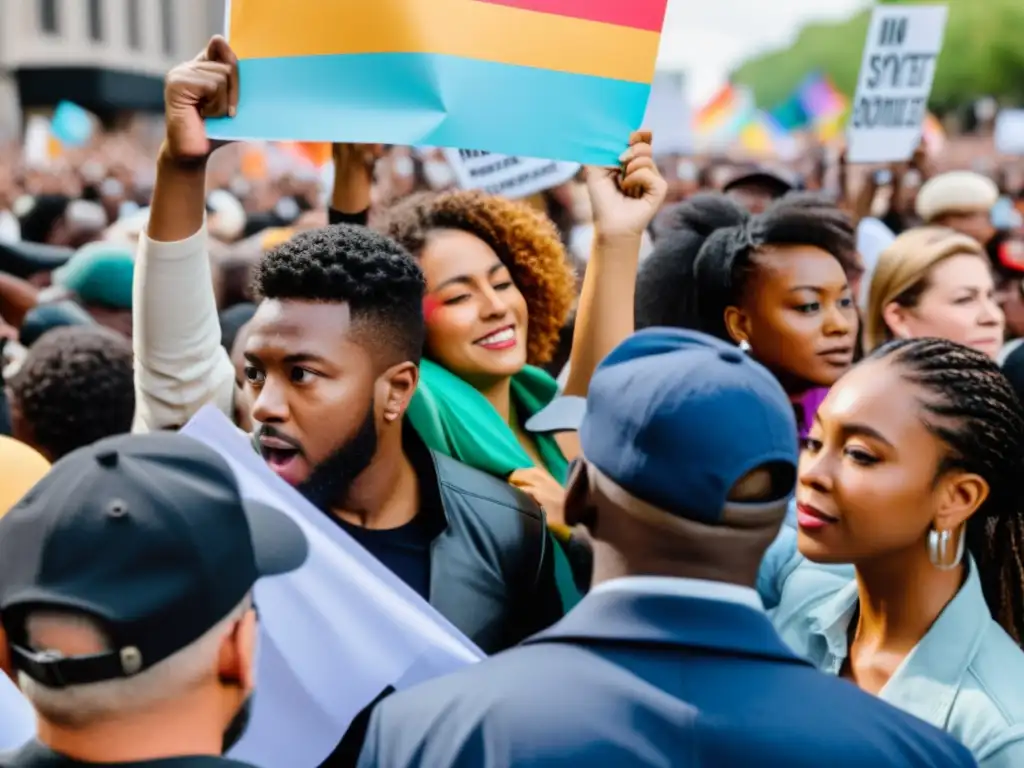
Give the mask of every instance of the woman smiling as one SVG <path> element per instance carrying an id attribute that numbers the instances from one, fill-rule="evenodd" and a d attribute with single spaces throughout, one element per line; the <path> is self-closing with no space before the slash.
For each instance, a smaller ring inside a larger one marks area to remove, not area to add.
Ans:
<path id="1" fill-rule="evenodd" d="M 417 257 L 427 283 L 424 307 L 427 335 L 419 385 L 407 417 L 430 447 L 507 480 L 529 494 L 546 512 L 549 524 L 564 544 L 570 535 L 563 518 L 564 491 L 568 462 L 580 452 L 575 433 L 535 434 L 526 430 L 524 423 L 558 395 L 558 383 L 539 367 L 551 359 L 574 300 L 576 282 L 555 225 L 527 205 L 472 191 L 454 191 L 435 195 L 419 195 L 400 202 L 387 212 L 378 227 Z M 633 293 L 621 288 L 633 284 L 642 235 L 661 204 L 666 188 L 652 161 L 649 134 L 635 133 L 618 169 L 588 169 L 588 187 L 595 216 L 595 246 L 581 296 L 566 394 L 583 396 L 596 363 L 630 331 Z M 559 579 L 567 606 L 579 599 L 564 560 Z"/>

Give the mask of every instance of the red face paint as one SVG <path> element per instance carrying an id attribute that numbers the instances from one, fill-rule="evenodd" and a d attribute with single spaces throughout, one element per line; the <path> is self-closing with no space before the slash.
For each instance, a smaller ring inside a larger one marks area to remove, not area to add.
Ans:
<path id="1" fill-rule="evenodd" d="M 429 323 L 433 314 L 440 308 L 441 304 L 437 299 L 432 296 L 426 296 L 423 300 L 423 313 L 425 322 Z"/>

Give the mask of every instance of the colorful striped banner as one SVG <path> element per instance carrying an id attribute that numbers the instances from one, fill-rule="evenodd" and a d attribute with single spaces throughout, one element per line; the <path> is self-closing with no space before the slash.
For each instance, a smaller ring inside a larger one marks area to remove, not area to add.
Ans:
<path id="1" fill-rule="evenodd" d="M 694 129 L 698 145 L 704 148 L 715 148 L 729 145 L 738 139 L 740 133 L 754 118 L 756 114 L 755 100 L 749 89 L 727 84 L 698 111 L 694 118 Z"/>
<path id="2" fill-rule="evenodd" d="M 274 140 L 374 142 L 478 149 L 507 154 L 614 165 L 630 134 L 642 121 L 650 88 L 667 0 L 377 0 L 373 3 L 351 0 L 233 0 L 229 12 L 229 39 L 240 60 L 241 96 L 235 119 L 211 121 L 210 130 L 217 138 L 257 138 Z"/>

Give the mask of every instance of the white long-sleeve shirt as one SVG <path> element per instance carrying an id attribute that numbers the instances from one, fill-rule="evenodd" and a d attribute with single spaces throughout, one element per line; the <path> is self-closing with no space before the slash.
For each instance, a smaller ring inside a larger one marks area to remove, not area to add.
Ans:
<path id="1" fill-rule="evenodd" d="M 210 263 L 207 231 L 205 225 L 198 233 L 183 241 L 163 243 L 152 240 L 146 235 L 140 237 L 133 286 L 133 323 L 136 407 L 134 431 L 140 432 L 179 428 L 204 405 L 212 403 L 229 417 L 233 414 L 235 375 L 227 351 L 223 349 Z"/>

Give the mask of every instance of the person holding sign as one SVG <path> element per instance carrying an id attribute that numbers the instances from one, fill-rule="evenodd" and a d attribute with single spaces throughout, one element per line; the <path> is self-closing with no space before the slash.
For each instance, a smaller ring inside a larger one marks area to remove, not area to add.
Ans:
<path id="1" fill-rule="evenodd" d="M 505 479 L 526 492 L 547 512 L 549 522 L 564 544 L 568 538 L 563 512 L 567 462 L 579 452 L 575 433 L 541 434 L 529 432 L 526 421 L 556 398 L 558 383 L 539 367 L 550 360 L 575 297 L 575 284 L 561 240 L 550 221 L 524 204 L 470 191 L 457 191 L 435 196 L 415 196 L 393 207 L 381 227 L 417 257 L 426 277 L 426 357 L 421 366 L 421 382 L 408 411 L 411 422 L 432 448 Z M 664 197 L 665 185 L 657 174 L 651 155 L 650 134 L 639 132 L 622 160 L 625 171 L 620 181 L 601 169 L 588 170 L 588 183 L 598 235 L 584 290 L 601 294 L 605 313 L 630 305 L 627 294 L 612 298 L 622 271 L 635 272 L 642 236 Z M 592 302 L 581 305 L 566 394 L 584 394 L 592 367 L 606 343 Z M 560 582 L 564 602 L 570 607 L 574 589 L 564 570 Z"/>
<path id="2" fill-rule="evenodd" d="M 560 599 L 554 582 L 555 552 L 534 497 L 551 494 L 553 515 L 563 494 L 559 483 L 527 478 L 521 491 L 496 478 L 429 450 L 415 430 L 406 430 L 405 410 L 417 387 L 423 340 L 423 273 L 400 244 L 363 228 L 349 226 L 309 232 L 268 254 L 258 272 L 263 301 L 249 330 L 245 389 L 251 401 L 261 454 L 278 475 L 299 489 L 486 653 L 506 648 L 557 619 L 571 600 Z M 237 62 L 225 40 L 216 37 L 202 56 L 177 68 L 167 78 L 167 139 L 160 156 L 147 237 L 140 242 L 136 289 L 138 429 L 178 427 L 208 402 L 232 415 L 236 373 L 221 345 L 209 270 L 203 214 L 206 161 L 215 144 L 206 135 L 203 115 L 229 115 L 238 99 Z M 606 223 L 601 256 L 608 262 L 596 289 L 617 294 L 622 271 L 635 270 L 640 234 L 660 201 L 664 184 L 651 169 L 649 137 L 639 136 L 623 162 L 629 163 L 620 192 L 619 168 L 594 170 L 600 220 Z M 579 371 L 592 371 L 611 343 L 600 322 L 590 324 Z M 631 297 L 615 297 L 621 311 L 631 315 Z"/>
<path id="3" fill-rule="evenodd" d="M 947 15 L 946 5 L 877 4 L 873 9 L 849 125 L 848 144 L 848 160 L 855 163 L 884 163 L 909 160 L 921 137 L 938 56 L 941 50 Z"/>

